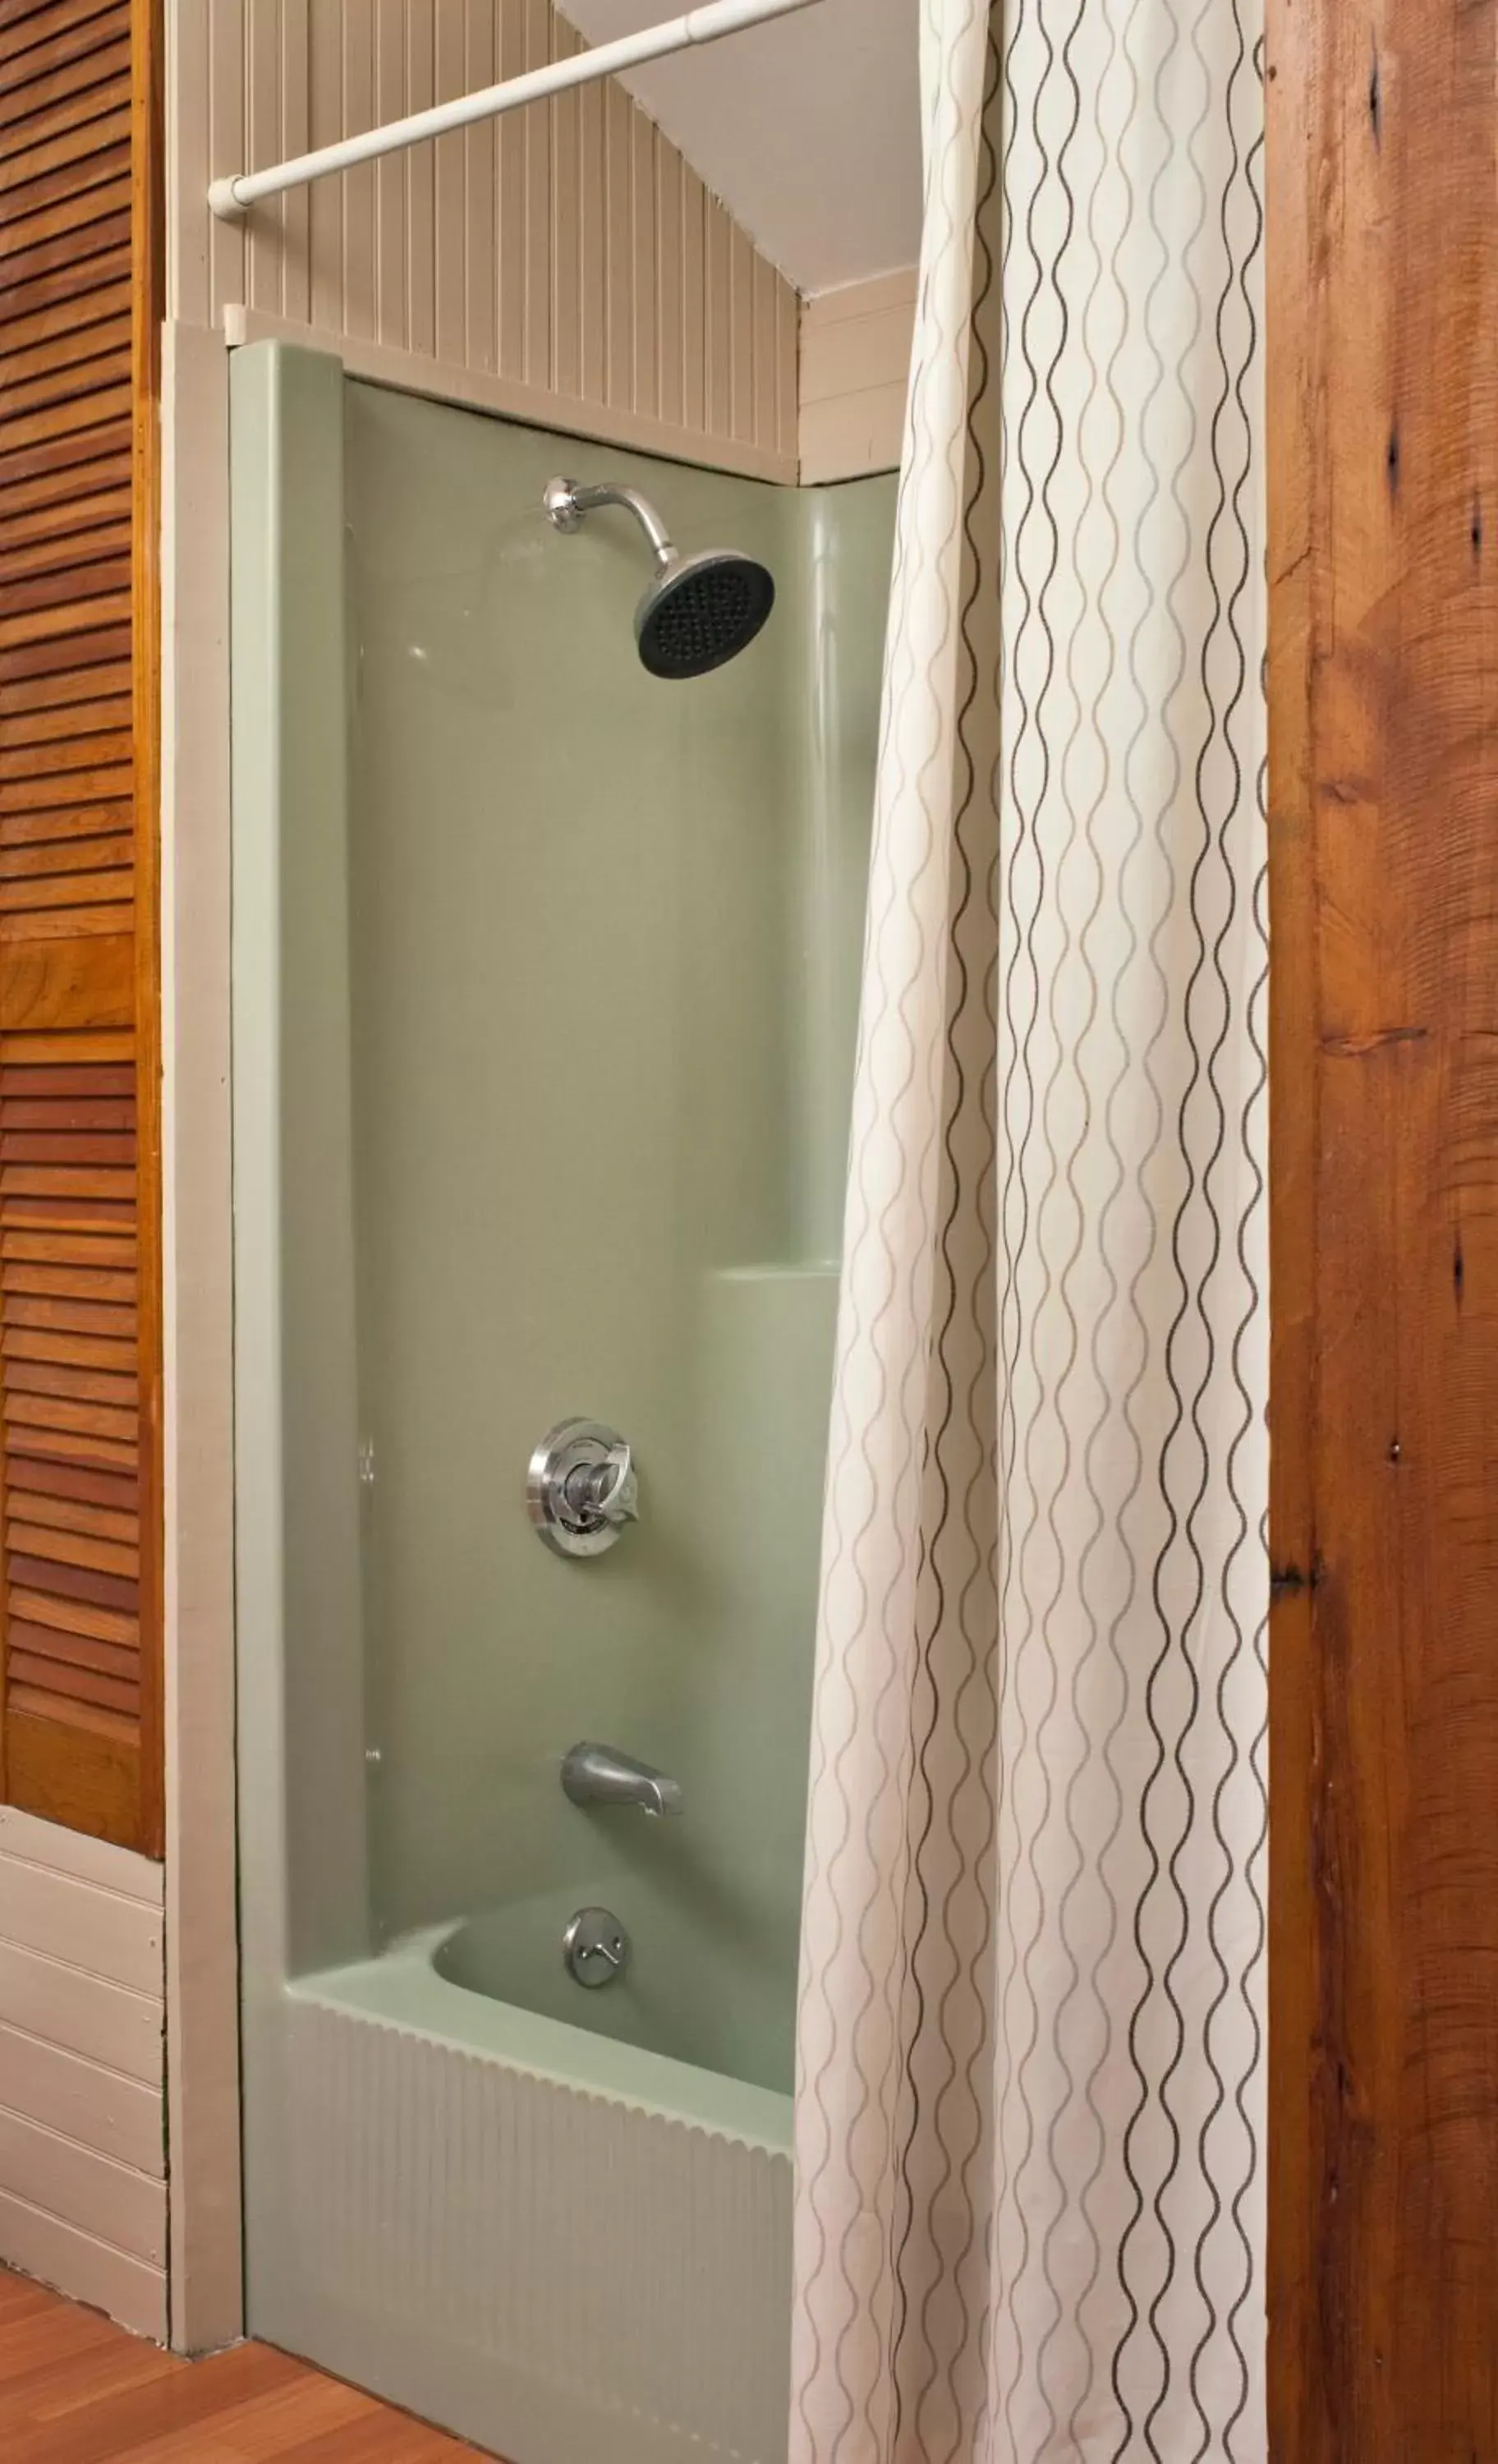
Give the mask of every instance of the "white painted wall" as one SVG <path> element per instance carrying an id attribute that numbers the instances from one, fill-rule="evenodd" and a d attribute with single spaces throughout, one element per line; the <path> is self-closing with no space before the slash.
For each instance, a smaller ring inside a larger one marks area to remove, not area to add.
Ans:
<path id="1" fill-rule="evenodd" d="M 0 2259 L 109 2313 L 136 2333 L 164 2341 L 166 2334 L 166 2200 L 163 2101 L 164 1962 L 162 1866 L 8 1808 L 0 1808 Z"/>
<path id="2" fill-rule="evenodd" d="M 802 484 L 812 485 L 899 468 L 913 337 L 917 275 L 912 269 L 804 301 L 802 314 L 800 363 L 800 460 Z"/>
<path id="3" fill-rule="evenodd" d="M 912 264 L 919 252 L 922 191 L 918 55 L 919 0 L 823 0 L 805 11 L 633 72 L 624 82 L 760 247 L 804 295 L 813 296 Z M 567 13 L 591 44 L 640 29 L 676 12 L 676 0 L 567 0 Z"/>

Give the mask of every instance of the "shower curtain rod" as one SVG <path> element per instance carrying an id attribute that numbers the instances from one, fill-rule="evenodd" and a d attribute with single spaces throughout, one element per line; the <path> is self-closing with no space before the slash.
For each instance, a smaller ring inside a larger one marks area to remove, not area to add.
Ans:
<path id="1" fill-rule="evenodd" d="M 243 172 L 212 181 L 208 193 L 209 208 L 221 219 L 237 219 L 259 200 L 578 86 L 696 45 L 704 44 L 820 3 L 816 0 L 710 0 L 678 17 L 520 76 L 255 172 Z"/>

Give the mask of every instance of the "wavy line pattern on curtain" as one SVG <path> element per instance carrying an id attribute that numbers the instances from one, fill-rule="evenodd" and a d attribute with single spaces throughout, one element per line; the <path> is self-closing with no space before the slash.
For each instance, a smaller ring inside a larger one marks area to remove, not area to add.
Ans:
<path id="1" fill-rule="evenodd" d="M 824 1551 L 800 2027 L 794 2453 L 799 2464 L 1218 2464 L 1264 2458 L 1263 2143 L 1267 1303 L 1261 324 L 1262 33 L 1254 0 L 926 0 L 934 82 L 926 228 L 889 642 Z"/>

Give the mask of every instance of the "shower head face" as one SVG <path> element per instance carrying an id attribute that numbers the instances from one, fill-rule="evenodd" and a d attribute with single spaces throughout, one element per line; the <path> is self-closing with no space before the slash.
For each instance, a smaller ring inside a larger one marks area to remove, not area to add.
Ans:
<path id="1" fill-rule="evenodd" d="M 653 676 L 684 680 L 708 673 L 734 658 L 759 635 L 773 609 L 776 586 L 768 570 L 748 557 L 727 551 L 709 551 L 688 557 L 672 557 L 643 597 L 634 621 L 641 662 Z"/>

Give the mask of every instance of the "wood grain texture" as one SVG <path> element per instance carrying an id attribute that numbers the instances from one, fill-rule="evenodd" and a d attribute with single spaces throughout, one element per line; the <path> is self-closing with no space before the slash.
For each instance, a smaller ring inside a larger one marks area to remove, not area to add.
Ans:
<path id="1" fill-rule="evenodd" d="M 161 339 L 166 300 L 165 246 L 165 11 L 162 0 L 131 0 L 133 292 L 132 335 L 133 443 L 132 645 L 135 774 L 134 901 L 137 1232 L 137 1387 L 136 1495 L 131 1504 L 138 1520 L 137 1614 L 140 1636 L 138 1734 L 141 1778 L 135 1847 L 157 1858 L 164 1844 L 164 1617 L 162 1182 L 162 1023 L 160 816 L 161 789 Z"/>
<path id="2" fill-rule="evenodd" d="M 0 2272 L 0 2450 L 9 2464 L 125 2464 L 125 2459 L 238 2459 L 244 2464 L 458 2464 L 477 2452 L 283 2354 L 251 2343 L 193 2365 L 128 2336 L 94 2311 L 77 2308 L 25 2277 Z"/>
<path id="3" fill-rule="evenodd" d="M 1493 0 L 1270 0 L 1268 54 L 1272 1248 L 1271 1504 L 1270 2419 L 1275 2464 L 1467 2464 L 1498 2454 L 1498 10 Z"/>
<path id="4" fill-rule="evenodd" d="M 160 0 L 99 0 L 80 13 L 51 0 L 41 8 L 0 11 L 0 1798 L 134 1848 L 158 1853 L 161 1839 L 160 1190 L 157 876 L 157 351 L 164 298 Z M 102 1512 L 116 1519 L 110 1531 L 80 1518 Z"/>

